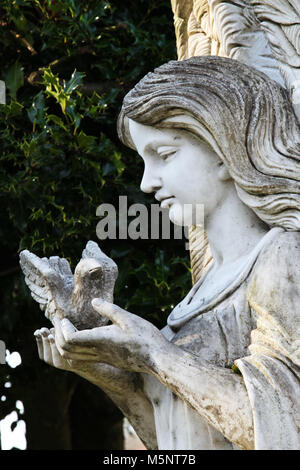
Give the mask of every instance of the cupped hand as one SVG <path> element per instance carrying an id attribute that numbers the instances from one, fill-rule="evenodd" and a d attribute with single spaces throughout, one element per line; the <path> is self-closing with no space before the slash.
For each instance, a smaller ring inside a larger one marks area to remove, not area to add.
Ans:
<path id="1" fill-rule="evenodd" d="M 94 328 L 89 330 L 84 330 L 78 331 L 68 319 L 60 320 L 56 318 L 54 322 L 55 328 L 55 340 L 57 348 L 63 358 L 68 361 L 73 360 L 103 362 L 114 366 L 118 368 L 140 372 L 149 372 L 155 367 L 152 356 L 152 351 L 166 347 L 167 341 L 156 327 L 149 322 L 115 305 L 100 299 L 94 299 L 92 302 L 93 307 L 99 314 L 108 318 L 113 325 Z"/>
<path id="2" fill-rule="evenodd" d="M 34 334 L 36 341 L 38 350 L 39 358 L 48 364 L 54 367 L 64 370 L 72 370 L 71 362 L 66 359 L 62 357 L 57 348 L 55 342 L 54 334 L 55 334 L 54 327 L 50 330 L 44 326 L 43 328 L 36 330 Z"/>
<path id="3" fill-rule="evenodd" d="M 107 364 L 87 360 L 89 355 L 85 356 L 85 360 L 80 360 L 68 359 L 62 356 L 56 345 L 55 336 L 55 329 L 42 328 L 35 331 L 34 335 L 36 339 L 40 359 L 52 366 L 60 369 L 73 372 L 90 381 L 107 392 L 112 392 L 115 394 L 123 394 L 125 390 L 131 389 L 134 385 L 135 388 L 137 383 L 137 378 L 135 373 L 119 369 Z"/>
<path id="4" fill-rule="evenodd" d="M 81 371 L 82 372 L 87 369 L 88 365 L 86 361 L 80 362 L 74 355 L 73 359 L 68 359 L 62 356 L 60 352 L 57 347 L 55 339 L 55 329 L 53 328 L 49 329 L 44 327 L 35 331 L 34 334 L 37 343 L 39 358 L 48 364 L 59 369 L 75 372 Z M 94 360 L 94 354 L 93 357 Z"/>

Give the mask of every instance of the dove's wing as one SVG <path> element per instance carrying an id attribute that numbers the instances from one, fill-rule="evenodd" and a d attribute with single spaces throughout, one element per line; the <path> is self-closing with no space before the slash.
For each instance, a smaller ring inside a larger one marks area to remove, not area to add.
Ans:
<path id="1" fill-rule="evenodd" d="M 174 20 L 177 43 L 178 59 L 180 60 L 199 55 L 213 55 L 226 57 L 238 60 L 263 72 L 288 90 L 296 113 L 300 121 L 299 88 L 300 84 L 300 0 L 171 0 L 174 16 Z"/>
<path id="2" fill-rule="evenodd" d="M 44 258 L 40 258 L 27 250 L 20 252 L 20 265 L 25 276 L 25 281 L 29 288 L 32 296 L 39 304 L 41 309 L 44 311 L 47 318 L 51 319 L 56 310 L 61 307 L 61 297 L 65 299 L 70 297 L 73 287 L 73 276 L 68 261 L 62 258 L 56 257 Z"/>
<path id="3" fill-rule="evenodd" d="M 255 15 L 268 41 L 273 55 L 276 60 L 279 69 L 284 80 L 285 86 L 289 93 L 296 114 L 300 122 L 300 102 L 299 98 L 300 78 L 300 4 L 299 0 L 251 0 Z"/>
<path id="4" fill-rule="evenodd" d="M 42 259 L 29 252 L 28 250 L 25 250 L 20 253 L 20 265 L 25 276 L 25 281 L 29 288 L 31 292 L 32 298 L 39 303 L 42 310 L 45 311 L 49 298 L 50 293 L 47 284 L 44 280 L 44 276 L 49 268 L 49 263 L 46 257 Z"/>

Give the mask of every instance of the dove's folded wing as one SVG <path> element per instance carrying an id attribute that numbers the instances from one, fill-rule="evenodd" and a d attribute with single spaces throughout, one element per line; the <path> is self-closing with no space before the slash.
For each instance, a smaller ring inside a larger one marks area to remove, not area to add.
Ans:
<path id="1" fill-rule="evenodd" d="M 40 258 L 27 250 L 25 250 L 20 253 L 20 265 L 25 276 L 25 281 L 31 292 L 32 297 L 39 303 L 40 307 L 45 313 L 46 317 L 50 319 L 57 309 L 59 302 L 59 289 L 69 294 L 73 291 L 73 276 L 68 261 L 62 258 L 56 257 L 44 258 Z"/>

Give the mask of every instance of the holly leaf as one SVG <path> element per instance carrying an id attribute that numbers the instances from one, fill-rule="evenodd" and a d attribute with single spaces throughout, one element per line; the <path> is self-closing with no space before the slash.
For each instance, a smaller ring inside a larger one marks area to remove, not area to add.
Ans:
<path id="1" fill-rule="evenodd" d="M 70 80 L 65 83 L 64 86 L 64 91 L 66 94 L 70 94 L 81 84 L 85 74 L 83 73 L 78 72 L 75 70 L 72 74 Z"/>

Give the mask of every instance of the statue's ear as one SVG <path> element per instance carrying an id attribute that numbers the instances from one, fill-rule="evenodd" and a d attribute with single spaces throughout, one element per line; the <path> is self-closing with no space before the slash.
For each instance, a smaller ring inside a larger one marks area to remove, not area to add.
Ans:
<path id="1" fill-rule="evenodd" d="M 217 174 L 218 178 L 220 181 L 224 181 L 231 180 L 232 178 L 225 164 L 221 161 L 218 163 L 218 167 Z"/>

